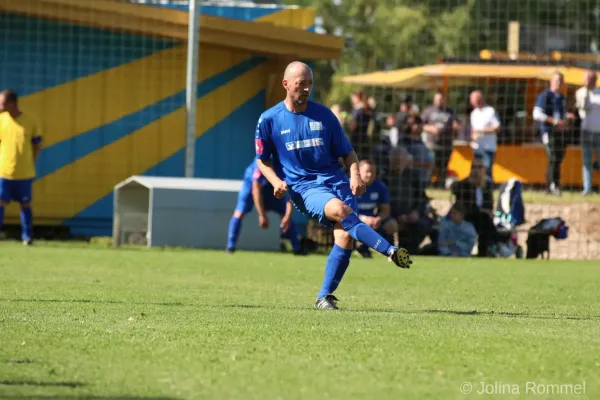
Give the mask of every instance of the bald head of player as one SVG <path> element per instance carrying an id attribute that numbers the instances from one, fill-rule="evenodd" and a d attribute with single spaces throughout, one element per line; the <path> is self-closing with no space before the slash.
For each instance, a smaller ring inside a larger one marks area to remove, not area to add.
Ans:
<path id="1" fill-rule="evenodd" d="M 303 112 L 306 108 L 308 104 L 308 99 L 313 87 L 313 75 L 312 71 L 308 65 L 298 61 L 296 61 L 291 63 L 286 67 L 282 84 L 286 91 L 286 95 L 285 104 L 290 111 L 295 112 Z"/>

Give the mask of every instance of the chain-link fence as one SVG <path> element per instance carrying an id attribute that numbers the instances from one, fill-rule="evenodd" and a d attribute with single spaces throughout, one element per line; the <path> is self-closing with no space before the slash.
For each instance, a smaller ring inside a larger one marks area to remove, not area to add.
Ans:
<path id="1" fill-rule="evenodd" d="M 387 185 L 391 198 L 391 213 L 400 227 L 400 243 L 414 252 L 431 252 L 428 242 L 438 240 L 440 222 L 445 219 L 452 204 L 459 202 L 466 208 L 464 218 L 475 226 L 480 242 L 474 253 L 512 257 L 529 248 L 531 257 L 537 253 L 539 237 L 548 235 L 552 258 L 600 259 L 600 236 L 595 228 L 600 221 L 600 205 L 598 159 L 600 128 L 593 89 L 581 89 L 588 94 L 586 103 L 576 104 L 576 92 L 585 85 L 586 69 L 598 67 L 597 41 L 600 36 L 599 8 L 594 2 L 542 1 L 470 1 L 430 0 L 425 2 L 397 1 L 362 9 L 358 14 L 372 18 L 372 29 L 380 34 L 380 41 L 371 41 L 374 51 L 365 58 L 346 53 L 355 61 L 341 65 L 343 80 L 350 85 L 351 95 L 331 101 L 359 155 L 374 162 L 380 179 Z M 568 234 L 551 220 L 549 230 L 531 228 L 543 219 L 561 218 L 569 228 Z M 356 33 L 350 37 L 350 45 L 356 53 L 367 42 Z M 408 15 L 412 17 L 399 26 L 389 19 Z M 335 18 L 330 13 L 325 25 Z M 383 35 L 383 31 L 393 29 L 393 33 Z M 586 108 L 588 121 L 582 120 Z M 520 198 L 525 209 L 520 213 Z"/>

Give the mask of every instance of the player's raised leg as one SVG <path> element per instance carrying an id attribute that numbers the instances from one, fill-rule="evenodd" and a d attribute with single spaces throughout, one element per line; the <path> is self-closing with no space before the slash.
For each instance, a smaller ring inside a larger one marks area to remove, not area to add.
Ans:
<path id="1" fill-rule="evenodd" d="M 352 237 L 356 240 L 361 242 L 388 258 L 390 262 L 394 262 L 398 267 L 405 268 L 409 268 L 412 261 L 408 253 L 405 249 L 398 248 L 392 245 L 378 233 L 366 224 L 359 220 L 358 215 L 346 204 L 336 198 L 332 198 L 325 206 L 325 214 L 328 219 L 339 223 L 344 230 Z"/>

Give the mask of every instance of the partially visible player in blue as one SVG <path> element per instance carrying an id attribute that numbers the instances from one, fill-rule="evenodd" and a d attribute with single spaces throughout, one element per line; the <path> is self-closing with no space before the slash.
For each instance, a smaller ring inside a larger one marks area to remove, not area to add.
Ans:
<path id="1" fill-rule="evenodd" d="M 353 239 L 360 241 L 387 257 L 399 267 L 408 268 L 412 262 L 407 251 L 393 246 L 370 227 L 358 219 L 358 208 L 355 196 L 364 194 L 365 184 L 360 176 L 357 157 L 338 120 L 329 108 L 308 100 L 313 86 L 313 73 L 305 63 L 293 62 L 286 68 L 282 83 L 287 93 L 285 100 L 263 113 L 258 122 L 255 139 L 258 167 L 274 188 L 275 197 L 283 198 L 289 190 L 291 200 L 299 211 L 326 226 L 333 226 L 335 243 L 328 258 L 323 285 L 317 296 L 315 308 L 336 310 L 338 300 L 333 294 L 339 285 L 348 266 L 354 245 Z M 343 159 L 350 172 L 349 180 L 339 162 L 339 158 Z M 274 168 L 282 169 L 285 180 L 280 179 Z"/>
<path id="2" fill-rule="evenodd" d="M 384 182 L 376 178 L 376 169 L 372 161 L 364 159 L 360 161 L 359 166 L 360 175 L 366 185 L 366 192 L 357 197 L 359 219 L 366 224 L 378 232 L 391 243 L 395 240 L 393 236 L 398 230 L 398 223 L 391 215 L 391 210 L 390 197 L 388 189 Z M 367 245 L 361 244 L 357 249 L 358 253 L 365 258 L 371 258 L 371 252 Z"/>
<path id="3" fill-rule="evenodd" d="M 259 217 L 259 226 L 264 229 L 269 227 L 268 211 L 273 211 L 277 213 L 282 217 L 280 226 L 285 235 L 291 242 L 294 254 L 299 255 L 304 255 L 292 217 L 293 207 L 290 201 L 286 198 L 279 199 L 274 196 L 273 187 L 270 185 L 257 166 L 255 158 L 250 165 L 246 168 L 244 175 L 242 188 L 239 193 L 236 208 L 230 221 L 227 246 L 226 251 L 232 254 L 235 250 L 237 241 L 239 237 L 244 216 L 250 212 L 255 207 Z"/>

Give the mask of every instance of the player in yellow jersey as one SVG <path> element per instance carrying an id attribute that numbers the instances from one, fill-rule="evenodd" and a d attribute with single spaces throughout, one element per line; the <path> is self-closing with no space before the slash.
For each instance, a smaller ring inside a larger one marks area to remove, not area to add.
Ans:
<path id="1" fill-rule="evenodd" d="M 31 206 L 32 196 L 32 184 L 36 174 L 35 167 L 35 160 L 40 152 L 42 135 L 37 124 L 29 115 L 22 112 L 18 106 L 18 96 L 14 90 L 5 90 L 0 93 L 0 237 L 5 237 L 2 228 L 5 206 L 11 201 L 19 201 L 21 208 L 22 240 L 25 245 L 31 245 L 33 237 L 32 227 L 33 221 Z"/>

